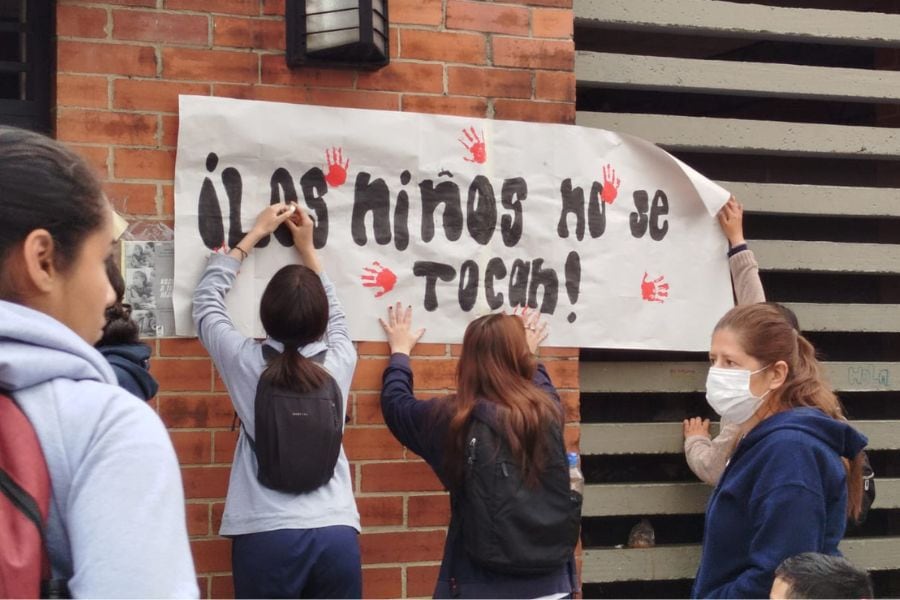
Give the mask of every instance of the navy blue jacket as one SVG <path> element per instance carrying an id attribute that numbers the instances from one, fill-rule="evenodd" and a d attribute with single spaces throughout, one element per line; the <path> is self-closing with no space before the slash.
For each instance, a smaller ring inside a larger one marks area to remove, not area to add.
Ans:
<path id="1" fill-rule="evenodd" d="M 450 488 L 444 470 L 443 456 L 447 423 L 434 420 L 434 413 L 438 407 L 437 400 L 419 401 L 413 394 L 413 376 L 407 354 L 393 354 L 383 376 L 381 407 L 387 425 L 399 441 L 426 461 L 446 487 Z M 573 591 L 574 560 L 555 572 L 535 577 L 524 577 L 520 575 L 509 575 L 486 570 L 469 560 L 458 537 L 456 523 L 458 518 L 451 510 L 451 521 L 438 580 L 434 593 L 435 598 L 452 598 L 449 582 L 452 573 L 458 584 L 458 598 L 534 598 L 558 593 L 569 594 Z M 543 365 L 538 365 L 533 382 L 559 403 L 559 397 Z M 478 404 L 475 409 L 484 414 L 487 404 Z"/>
<path id="2" fill-rule="evenodd" d="M 119 386 L 141 399 L 147 401 L 154 397 L 158 390 L 158 384 L 149 372 L 149 359 L 151 352 L 150 347 L 142 342 L 135 344 L 126 344 L 105 346 L 96 348 L 108 361 L 116 375 Z"/>
<path id="3" fill-rule="evenodd" d="M 738 445 L 708 503 L 701 561 L 692 592 L 694 598 L 767 598 L 774 578 L 774 571 L 784 558 L 805 552 L 816 552 L 839 556 L 838 546 L 846 526 L 847 489 L 846 472 L 841 457 L 853 458 L 866 446 L 867 439 L 845 422 L 832 419 L 817 409 L 797 408 L 771 416 L 752 429 Z"/>

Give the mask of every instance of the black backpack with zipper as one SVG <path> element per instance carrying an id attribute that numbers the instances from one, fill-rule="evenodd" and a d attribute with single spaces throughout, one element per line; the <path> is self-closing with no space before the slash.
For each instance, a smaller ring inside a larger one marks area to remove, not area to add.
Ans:
<path id="1" fill-rule="evenodd" d="M 536 486 L 528 485 L 503 436 L 488 423 L 477 416 L 473 416 L 467 435 L 464 483 L 455 500 L 460 521 L 460 530 L 464 549 L 473 562 L 493 571 L 528 576 L 551 572 L 563 566 L 571 559 L 579 537 L 582 495 L 571 489 L 566 452 L 560 427 L 552 426 L 547 429 L 547 447 L 552 449 L 546 466 Z"/>
<path id="2" fill-rule="evenodd" d="M 320 388 L 302 393 L 275 385 L 264 373 L 258 384 L 255 399 L 255 439 L 244 430 L 258 463 L 257 480 L 266 487 L 283 492 L 299 494 L 313 491 L 331 480 L 340 453 L 343 431 L 343 406 L 340 388 L 330 373 Z M 269 361 L 279 353 L 274 349 L 264 344 L 263 355 Z M 324 363 L 325 350 L 310 359 L 319 364 Z"/>

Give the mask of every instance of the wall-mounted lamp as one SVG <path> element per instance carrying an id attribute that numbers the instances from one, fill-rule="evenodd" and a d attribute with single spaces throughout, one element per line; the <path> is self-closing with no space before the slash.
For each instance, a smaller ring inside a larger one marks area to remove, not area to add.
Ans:
<path id="1" fill-rule="evenodd" d="M 286 0 L 286 35 L 287 47 L 286 56 L 288 65 L 294 67 L 302 65 L 375 69 L 385 66 L 389 61 L 389 49 L 387 0 Z"/>

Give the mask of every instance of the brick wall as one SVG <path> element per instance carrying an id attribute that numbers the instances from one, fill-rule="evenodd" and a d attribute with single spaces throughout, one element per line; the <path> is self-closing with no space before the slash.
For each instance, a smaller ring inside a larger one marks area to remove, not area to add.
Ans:
<path id="1" fill-rule="evenodd" d="M 173 179 L 177 130 L 177 94 L 186 93 L 346 107 L 412 111 L 492 118 L 572 123 L 575 114 L 571 0 L 492 2 L 457 0 L 390 0 L 391 65 L 374 73 L 318 69 L 288 70 L 284 60 L 284 0 L 59 0 L 57 4 L 58 61 L 56 116 L 56 135 L 84 153 L 99 169 L 113 204 L 131 219 L 169 222 L 173 220 Z M 359 343 L 360 359 L 353 385 L 345 447 L 350 459 L 362 525 L 365 597 L 429 596 L 433 589 L 448 517 L 448 498 L 425 464 L 398 444 L 384 426 L 378 404 L 379 378 L 388 358 L 386 343 Z M 157 340 L 152 370 L 162 386 L 155 404 L 169 429 L 183 469 L 189 529 L 202 592 L 207 597 L 231 596 L 230 541 L 217 536 L 236 433 L 230 432 L 233 411 L 223 385 L 198 340 Z M 422 344 L 412 361 L 421 395 L 451 390 L 458 346 Z M 572 448 L 578 446 L 578 352 L 573 349 L 544 350 L 548 367 L 565 400 L 569 425 L 566 436 Z"/>

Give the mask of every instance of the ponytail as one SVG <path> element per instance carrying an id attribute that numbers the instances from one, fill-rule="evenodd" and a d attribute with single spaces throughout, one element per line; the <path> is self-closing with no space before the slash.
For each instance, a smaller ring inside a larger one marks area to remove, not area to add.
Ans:
<path id="1" fill-rule="evenodd" d="M 269 361 L 267 367 L 262 376 L 271 380 L 276 386 L 292 390 L 299 393 L 305 393 L 320 388 L 325 382 L 328 376 L 325 370 L 308 358 L 303 356 L 298 350 L 298 345 L 285 344 L 284 352 L 280 353 Z"/>
<path id="2" fill-rule="evenodd" d="M 833 392 L 824 375 L 817 359 L 815 350 L 811 343 L 794 329 L 795 346 L 791 357 L 787 379 L 779 391 L 779 397 L 782 410 L 799 407 L 811 407 L 821 410 L 831 417 L 837 419 L 844 419 L 844 414 L 838 398 Z"/>

